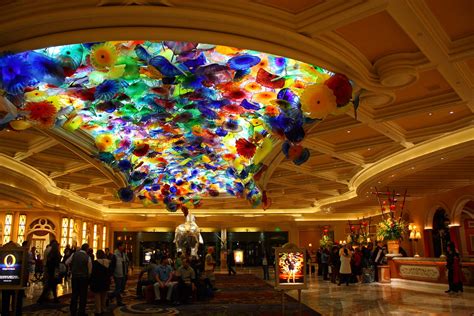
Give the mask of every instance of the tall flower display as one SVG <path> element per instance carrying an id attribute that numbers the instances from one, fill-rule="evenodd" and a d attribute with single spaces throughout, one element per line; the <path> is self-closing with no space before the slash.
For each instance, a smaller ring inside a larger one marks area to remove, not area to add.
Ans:
<path id="1" fill-rule="evenodd" d="M 377 226 L 377 239 L 380 241 L 387 241 L 390 254 L 398 254 L 399 243 L 407 232 L 408 226 L 402 217 L 404 209 L 407 193 L 406 189 L 401 202 L 399 200 L 401 195 L 387 189 L 386 192 L 380 192 L 376 189 L 375 195 L 376 193 L 380 208 L 381 206 L 382 219 Z M 397 216 L 397 211 L 400 214 Z"/>

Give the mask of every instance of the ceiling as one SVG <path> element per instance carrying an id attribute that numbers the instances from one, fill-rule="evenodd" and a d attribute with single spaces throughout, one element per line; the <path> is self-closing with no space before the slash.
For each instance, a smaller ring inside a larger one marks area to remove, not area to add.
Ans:
<path id="1" fill-rule="evenodd" d="M 27 17 L 27 9 L 12 1 L 2 3 L 4 14 L 0 22 L 6 22 L 0 37 L 0 49 L 20 50 L 80 41 L 92 35 L 79 33 L 84 27 L 69 14 L 75 9 L 78 16 L 81 11 L 108 17 L 123 12 L 131 12 L 129 20 L 120 21 L 104 18 L 104 28 L 121 28 L 126 38 L 139 20 L 132 17 L 145 9 L 159 15 L 164 9 L 170 18 L 188 14 L 194 18 L 197 40 L 231 43 L 233 38 L 242 45 L 319 64 L 331 70 L 347 73 L 363 91 L 357 116 L 352 113 L 330 117 L 309 131 L 302 144 L 311 150 L 311 160 L 299 166 L 284 158 L 277 146 L 266 162 L 269 167 L 259 183 L 273 201 L 271 208 L 264 212 L 277 216 L 290 213 L 296 216 L 311 216 L 330 204 L 334 206 L 334 213 L 363 215 L 377 204 L 369 192 L 377 186 L 389 186 L 401 190 L 408 188 L 411 199 L 474 184 L 473 126 L 474 110 L 474 2 L 469 0 L 444 1 L 440 0 L 360 1 L 263 0 L 257 1 L 233 1 L 223 6 L 221 1 L 209 0 L 196 1 L 170 0 L 111 0 L 75 2 L 71 4 L 50 0 L 35 8 L 36 20 Z M 143 205 L 139 202 L 123 203 L 114 194 L 123 183 L 122 177 L 91 158 L 95 150 L 92 141 L 84 135 L 68 135 L 61 131 L 47 131 L 31 128 L 21 132 L 0 130 L 0 154 L 37 170 L 53 181 L 51 185 L 87 200 L 89 207 L 96 207 L 106 214 L 143 214 Z M 260 214 L 262 210 L 252 210 L 246 200 L 233 198 L 209 198 L 204 201 L 200 215 Z M 168 33 L 180 40 L 195 33 L 184 35 L 174 29 Z M 46 20 L 49 12 L 59 23 L 55 25 Z M 267 38 L 271 32 L 281 33 L 281 39 Z M 25 34 L 14 34 L 13 30 L 25 29 Z M 234 29 L 246 20 L 242 31 Z M 50 35 L 57 32 L 63 34 L 60 38 Z M 97 30 L 97 37 L 105 36 L 101 30 Z M 248 31 L 243 41 L 244 35 L 237 33 Z"/>

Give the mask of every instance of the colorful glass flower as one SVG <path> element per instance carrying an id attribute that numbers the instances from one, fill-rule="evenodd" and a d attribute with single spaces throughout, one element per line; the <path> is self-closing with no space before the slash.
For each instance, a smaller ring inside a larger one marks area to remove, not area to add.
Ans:
<path id="1" fill-rule="evenodd" d="M 99 70 L 105 70 L 113 66 L 116 62 L 118 57 L 116 48 L 113 44 L 109 42 L 98 44 L 92 46 L 90 53 L 90 59 L 91 65 L 95 68 Z"/>

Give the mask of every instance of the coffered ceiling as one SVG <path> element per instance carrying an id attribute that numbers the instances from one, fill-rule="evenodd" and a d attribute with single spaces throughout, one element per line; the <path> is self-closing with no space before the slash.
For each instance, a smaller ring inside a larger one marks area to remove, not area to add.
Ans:
<path id="1" fill-rule="evenodd" d="M 362 91 L 360 107 L 356 116 L 352 113 L 331 117 L 307 132 L 304 144 L 312 152 L 308 163 L 297 166 L 280 154 L 278 142 L 266 162 L 268 169 L 258 184 L 274 202 L 265 214 L 279 216 L 286 214 L 326 218 L 333 216 L 319 212 L 327 206 L 334 205 L 334 213 L 350 216 L 361 216 L 376 206 L 370 192 L 375 186 L 389 186 L 402 190 L 407 187 L 412 198 L 474 184 L 474 22 L 474 2 L 469 0 L 444 1 L 440 0 L 357 1 L 265 0 L 256 1 L 178 0 L 141 0 L 61 1 L 47 0 L 30 9 L 26 1 L 3 1 L 0 22 L 0 50 L 22 50 L 58 44 L 111 39 L 129 39 L 141 34 L 148 39 L 170 39 L 218 43 L 266 51 L 321 65 L 331 70 L 346 73 Z M 6 159 L 35 169 L 50 179 L 53 186 L 75 198 L 76 208 L 84 200 L 104 214 L 140 214 L 167 211 L 151 209 L 145 211 L 140 202 L 122 203 L 114 194 L 123 183 L 122 177 L 95 161 L 93 142 L 83 135 L 73 135 L 60 131 L 44 131 L 31 128 L 21 132 L 2 130 L 0 134 L 0 152 Z M 262 210 L 252 210 L 245 199 L 225 198 L 206 199 L 199 213 L 204 216 L 264 214 Z M 2 183 L 6 191 L 9 183 Z"/>

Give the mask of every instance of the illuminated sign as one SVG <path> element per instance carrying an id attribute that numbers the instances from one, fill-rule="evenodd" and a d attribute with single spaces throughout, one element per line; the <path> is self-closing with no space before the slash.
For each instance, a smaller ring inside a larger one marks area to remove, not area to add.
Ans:
<path id="1" fill-rule="evenodd" d="M 17 251 L 11 250 L 6 251 L 0 251 L 0 287 L 6 288 L 10 286 L 16 287 L 22 285 L 23 275 L 22 276 L 23 262 L 23 256 L 24 252 L 21 250 Z"/>
<path id="2" fill-rule="evenodd" d="M 234 253 L 234 260 L 236 264 L 243 264 L 243 256 L 244 258 L 243 251 L 241 250 L 236 250 L 232 253 Z"/>

